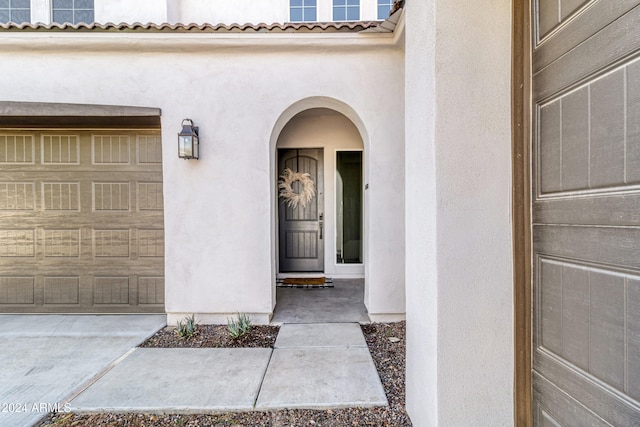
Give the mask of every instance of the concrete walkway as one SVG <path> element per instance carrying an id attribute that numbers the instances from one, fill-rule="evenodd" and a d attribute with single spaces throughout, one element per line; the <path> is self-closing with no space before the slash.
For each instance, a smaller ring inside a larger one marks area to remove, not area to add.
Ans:
<path id="1" fill-rule="evenodd" d="M 364 302 L 364 279 L 333 279 L 333 288 L 312 289 L 296 288 L 277 288 L 277 303 L 272 320 L 273 323 L 299 323 L 370 322 Z"/>
<path id="2" fill-rule="evenodd" d="M 267 410 L 281 408 L 332 408 L 358 406 L 379 406 L 387 404 L 385 394 L 358 323 L 284 324 L 281 328 L 274 349 L 172 349 L 138 348 L 139 344 L 165 325 L 165 315 L 0 315 L 0 364 L 0 426 L 28 426 L 36 423 L 51 411 L 106 412 L 202 413 L 220 411 Z"/>
<path id="3" fill-rule="evenodd" d="M 239 410 L 293 408 L 332 408 L 356 406 L 384 406 L 388 402 L 358 323 L 330 324 L 286 324 L 282 326 L 274 349 L 137 349 L 77 397 L 71 401 L 71 410 L 75 412 L 113 411 L 117 412 L 198 413 L 226 410 Z"/>

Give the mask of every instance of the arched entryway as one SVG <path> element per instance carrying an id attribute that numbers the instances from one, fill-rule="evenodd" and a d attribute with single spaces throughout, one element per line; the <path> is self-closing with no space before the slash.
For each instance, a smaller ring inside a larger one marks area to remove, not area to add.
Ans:
<path id="1" fill-rule="evenodd" d="M 363 146 L 362 139 L 357 129 L 349 119 L 334 110 L 326 108 L 313 108 L 296 114 L 285 126 L 279 136 L 276 147 L 278 181 L 287 188 L 280 187 L 277 195 L 278 225 L 278 274 L 295 273 L 322 273 L 338 277 L 355 277 L 364 275 L 363 252 L 363 207 L 364 195 L 363 172 Z M 315 190 L 315 195 L 305 204 L 303 198 L 305 193 Z M 289 183 L 291 173 L 302 179 Z"/>
<path id="2" fill-rule="evenodd" d="M 297 277 L 325 277 L 333 281 L 336 288 L 347 285 L 342 291 L 351 296 L 357 306 L 355 312 L 361 315 L 353 320 L 367 320 L 364 304 L 365 250 L 365 185 L 365 144 L 360 130 L 349 117 L 336 109 L 323 106 L 314 106 L 310 108 L 302 108 L 286 119 L 274 139 L 273 152 L 273 210 L 274 224 L 273 235 L 274 279 Z M 311 187 L 314 197 L 303 197 Z M 355 287 L 361 290 L 355 293 Z"/>

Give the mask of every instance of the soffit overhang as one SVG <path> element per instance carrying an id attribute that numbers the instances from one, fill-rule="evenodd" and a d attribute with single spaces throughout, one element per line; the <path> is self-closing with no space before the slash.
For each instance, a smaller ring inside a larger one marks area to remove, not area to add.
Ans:
<path id="1" fill-rule="evenodd" d="M 160 128 L 161 109 L 157 108 L 125 106 L 59 103 L 29 102 L 0 101 L 0 126 L 7 127 L 43 127 L 47 128 L 56 127 L 94 127 L 109 128 L 113 127 L 142 128 Z"/>

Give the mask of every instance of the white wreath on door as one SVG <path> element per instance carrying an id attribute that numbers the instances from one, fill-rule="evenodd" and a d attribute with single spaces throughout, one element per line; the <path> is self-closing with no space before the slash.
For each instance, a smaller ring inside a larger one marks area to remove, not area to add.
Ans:
<path id="1" fill-rule="evenodd" d="M 311 200 L 312 200 L 316 193 L 315 189 L 315 185 L 309 173 L 295 172 L 288 168 L 286 168 L 280 176 L 278 187 L 279 189 L 279 197 L 283 198 L 288 207 L 294 209 L 301 205 L 304 209 Z M 299 193 L 296 193 L 293 188 L 293 183 L 300 182 L 302 188 Z"/>

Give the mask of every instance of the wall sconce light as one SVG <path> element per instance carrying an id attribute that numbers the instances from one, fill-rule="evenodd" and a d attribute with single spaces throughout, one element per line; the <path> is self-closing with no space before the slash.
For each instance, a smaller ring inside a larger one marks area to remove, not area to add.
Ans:
<path id="1" fill-rule="evenodd" d="M 178 134 L 178 150 L 179 158 L 184 159 L 199 159 L 199 144 L 198 127 L 194 127 L 192 120 L 187 118 L 182 121 L 182 129 Z"/>

